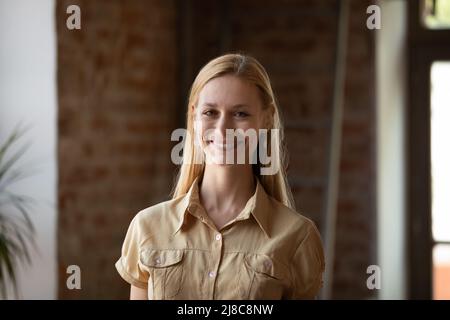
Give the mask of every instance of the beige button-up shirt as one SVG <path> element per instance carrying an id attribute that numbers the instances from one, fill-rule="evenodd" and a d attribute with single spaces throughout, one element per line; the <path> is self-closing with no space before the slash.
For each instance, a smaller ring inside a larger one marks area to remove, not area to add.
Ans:
<path id="1" fill-rule="evenodd" d="M 187 194 L 140 211 L 131 222 L 122 247 L 122 254 L 115 266 L 122 278 L 134 286 L 148 290 L 149 299 L 310 299 L 316 296 L 322 284 L 322 276 L 324 269 L 324 258 L 322 244 L 318 230 L 312 221 L 292 210 L 268 195 L 258 180 L 255 193 L 248 201 L 245 207 L 236 218 L 218 230 L 208 216 L 199 199 L 198 179 L 196 179 Z"/>

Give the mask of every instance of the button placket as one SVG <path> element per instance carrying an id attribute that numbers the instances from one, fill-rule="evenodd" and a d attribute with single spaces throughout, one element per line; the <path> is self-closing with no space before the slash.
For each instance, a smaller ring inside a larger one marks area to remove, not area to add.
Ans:
<path id="1" fill-rule="evenodd" d="M 210 282 L 209 287 L 209 298 L 214 299 L 215 293 L 215 288 L 217 280 L 218 272 L 220 266 L 222 255 L 222 250 L 223 238 L 220 233 L 216 233 L 213 237 L 213 241 L 211 251 L 211 268 L 208 272 L 208 278 Z"/>

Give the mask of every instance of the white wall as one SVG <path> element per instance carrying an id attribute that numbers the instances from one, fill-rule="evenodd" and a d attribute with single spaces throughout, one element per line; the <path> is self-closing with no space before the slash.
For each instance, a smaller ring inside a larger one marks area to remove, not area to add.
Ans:
<path id="1" fill-rule="evenodd" d="M 406 277 L 405 214 L 405 121 L 406 84 L 405 80 L 406 48 L 406 0 L 383 0 L 378 3 L 381 7 L 381 29 L 376 31 L 376 35 L 377 105 L 377 194 L 378 262 L 381 269 L 381 288 L 379 294 L 379 299 L 406 299 Z"/>
<path id="2" fill-rule="evenodd" d="M 56 183 L 56 42 L 54 10 L 55 6 L 54 0 L 0 0 L 0 142 L 4 140 L 19 121 L 31 126 L 24 140 L 29 140 L 32 144 L 22 163 L 28 164 L 37 169 L 37 174 L 17 184 L 13 190 L 34 197 L 38 202 L 32 217 L 37 233 L 37 245 L 40 252 L 32 255 L 33 265 L 21 271 L 19 277 L 21 297 L 27 299 L 56 299 L 56 293 Z"/>

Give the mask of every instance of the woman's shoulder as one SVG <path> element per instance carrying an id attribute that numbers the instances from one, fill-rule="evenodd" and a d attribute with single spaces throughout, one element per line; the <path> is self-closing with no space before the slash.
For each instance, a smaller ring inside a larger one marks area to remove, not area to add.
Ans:
<path id="1" fill-rule="evenodd" d="M 275 230 L 284 230 L 290 233 L 300 236 L 301 239 L 307 236 L 312 233 L 316 233 L 319 234 L 318 228 L 312 219 L 303 214 L 303 212 L 297 210 L 289 207 L 271 197 L 270 197 L 272 208 L 272 223 Z"/>
<path id="2" fill-rule="evenodd" d="M 165 215 L 168 212 L 172 212 L 177 210 L 180 203 L 183 199 L 183 196 L 159 202 L 147 207 L 142 209 L 135 215 L 141 217 L 139 218 L 153 217 Z"/>
<path id="3" fill-rule="evenodd" d="M 183 197 L 176 198 L 160 202 L 140 210 L 134 217 L 131 224 L 143 231 L 143 233 L 153 233 L 170 232 L 176 225 L 183 207 Z"/>

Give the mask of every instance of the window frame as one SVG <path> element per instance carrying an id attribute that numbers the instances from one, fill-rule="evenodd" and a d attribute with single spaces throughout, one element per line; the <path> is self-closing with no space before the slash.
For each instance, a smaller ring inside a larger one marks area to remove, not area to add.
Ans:
<path id="1" fill-rule="evenodd" d="M 450 61 L 450 29 L 429 29 L 425 27 L 421 20 L 420 14 L 423 2 L 418 0 L 408 1 L 408 29 L 409 101 L 407 121 L 408 153 L 407 183 L 408 189 L 407 200 L 408 214 L 407 235 L 409 272 L 408 273 L 408 293 L 410 299 L 433 299 L 432 249 L 436 243 L 446 243 L 440 241 L 436 242 L 433 240 L 431 220 L 432 209 L 431 194 L 431 124 L 430 120 L 431 102 L 431 80 L 430 73 L 432 63 L 436 61 Z"/>

